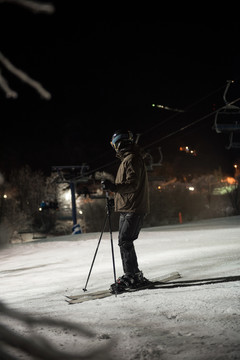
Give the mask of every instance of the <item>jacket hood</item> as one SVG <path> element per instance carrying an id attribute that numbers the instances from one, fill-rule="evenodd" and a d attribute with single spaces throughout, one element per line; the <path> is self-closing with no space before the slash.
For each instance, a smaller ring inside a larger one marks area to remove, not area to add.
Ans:
<path id="1" fill-rule="evenodd" d="M 140 149 L 138 145 L 136 144 L 132 144 L 132 145 L 124 149 L 120 149 L 122 150 L 116 152 L 116 157 L 120 159 L 121 160 L 122 160 L 127 156 L 130 154 L 136 154 L 141 155 Z"/>

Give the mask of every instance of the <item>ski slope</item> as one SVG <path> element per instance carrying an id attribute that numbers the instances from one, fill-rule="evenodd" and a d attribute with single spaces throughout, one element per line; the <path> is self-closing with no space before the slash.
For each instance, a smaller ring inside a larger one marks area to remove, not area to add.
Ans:
<path id="1" fill-rule="evenodd" d="M 81 293 L 87 278 L 100 233 L 87 234 L 63 236 L 42 241 L 13 245 L 0 251 L 0 299 L 11 309 L 20 311 L 31 315 L 35 318 L 46 316 L 54 320 L 59 319 L 70 321 L 75 324 L 83 325 L 95 333 L 93 338 L 87 340 L 65 328 L 61 329 L 40 325 L 35 327 L 35 331 L 53 342 L 56 347 L 62 351 L 83 351 L 107 344 L 111 345 L 110 355 L 115 359 L 195 359 L 240 359 L 240 281 L 222 282 L 217 284 L 149 290 L 115 296 L 74 305 L 68 305 L 65 301 L 65 295 Z M 135 243 L 140 268 L 149 279 L 175 271 L 181 274 L 183 280 L 225 277 L 240 275 L 240 216 L 207 220 L 186 224 L 142 229 L 139 238 Z M 108 232 L 104 234 L 88 285 L 88 291 L 95 291 L 108 288 L 113 281 L 113 275 L 110 240 Z M 117 233 L 113 232 L 117 276 L 122 275 L 121 261 L 117 244 Z M 5 319 L 20 334 L 27 334 L 30 330 L 12 323 L 13 320 Z"/>

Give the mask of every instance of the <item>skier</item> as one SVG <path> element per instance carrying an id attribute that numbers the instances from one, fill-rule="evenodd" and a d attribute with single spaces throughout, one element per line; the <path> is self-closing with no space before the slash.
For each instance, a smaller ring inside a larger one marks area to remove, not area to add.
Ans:
<path id="1" fill-rule="evenodd" d="M 102 181 L 103 189 L 111 191 L 115 193 L 114 201 L 115 205 L 115 211 L 120 213 L 119 224 L 119 234 L 118 238 L 124 274 L 122 277 L 118 278 L 116 283 L 117 289 L 114 284 L 110 285 L 113 291 L 121 292 L 126 288 L 135 288 L 145 284 L 148 280 L 144 278 L 142 271 L 139 270 L 137 257 L 133 241 L 137 239 L 142 226 L 145 215 L 149 212 L 149 204 L 148 181 L 145 165 L 138 145 L 134 143 L 133 135 L 131 131 L 121 130 L 116 130 L 112 137 L 111 145 L 116 152 L 116 155 L 121 161 L 114 184 L 108 180 Z"/>

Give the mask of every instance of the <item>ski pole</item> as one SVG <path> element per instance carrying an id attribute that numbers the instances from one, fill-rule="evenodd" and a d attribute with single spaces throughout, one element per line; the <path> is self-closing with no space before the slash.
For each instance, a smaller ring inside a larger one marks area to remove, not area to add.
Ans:
<path id="1" fill-rule="evenodd" d="M 109 197 L 108 192 L 106 192 L 107 204 L 107 211 L 109 226 L 110 239 L 111 245 L 112 258 L 113 268 L 114 281 L 115 287 L 115 296 L 117 296 L 116 277 L 116 273 L 115 258 L 114 254 L 113 239 L 112 234 L 111 217 L 111 206 Z"/>
<path id="2" fill-rule="evenodd" d="M 107 213 L 104 221 L 104 224 L 101 232 L 97 246 L 93 259 L 90 269 L 86 282 L 85 287 L 83 289 L 84 293 L 85 292 L 87 291 L 87 287 L 88 283 L 92 270 L 96 257 L 99 247 L 102 237 L 106 224 L 107 219 L 108 215 Z"/>

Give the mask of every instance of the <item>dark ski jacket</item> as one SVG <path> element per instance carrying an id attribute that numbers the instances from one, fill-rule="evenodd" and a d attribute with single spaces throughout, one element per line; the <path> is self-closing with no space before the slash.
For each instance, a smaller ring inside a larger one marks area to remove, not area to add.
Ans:
<path id="1" fill-rule="evenodd" d="M 144 161 L 140 153 L 138 146 L 134 145 L 129 149 L 124 152 L 118 152 L 117 155 L 121 160 L 121 163 L 118 170 L 115 181 L 116 188 L 115 195 L 115 211 L 120 212 L 132 212 L 141 214 L 145 214 L 149 213 L 149 197 L 148 180 L 147 173 Z"/>

